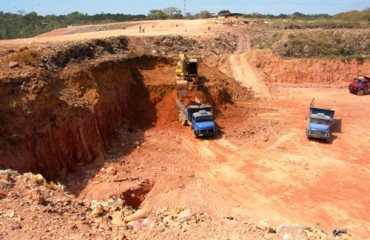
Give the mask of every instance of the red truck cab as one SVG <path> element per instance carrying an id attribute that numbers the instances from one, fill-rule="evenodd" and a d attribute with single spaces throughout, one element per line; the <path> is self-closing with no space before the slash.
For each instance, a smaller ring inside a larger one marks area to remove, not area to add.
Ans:
<path id="1" fill-rule="evenodd" d="M 350 83 L 348 87 L 350 92 L 351 93 L 359 95 L 370 93 L 370 77 L 365 76 L 361 76 L 361 77 L 356 78 Z"/>

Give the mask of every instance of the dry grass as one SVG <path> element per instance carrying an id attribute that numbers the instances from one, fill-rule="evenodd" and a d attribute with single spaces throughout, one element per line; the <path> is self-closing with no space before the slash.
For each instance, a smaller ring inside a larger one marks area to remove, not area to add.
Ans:
<path id="1" fill-rule="evenodd" d="M 13 61 L 26 64 L 27 65 L 35 66 L 38 65 L 41 56 L 40 55 L 37 51 L 28 49 L 27 47 L 24 47 L 19 50 L 19 51 L 12 54 L 9 58 L 10 61 Z"/>

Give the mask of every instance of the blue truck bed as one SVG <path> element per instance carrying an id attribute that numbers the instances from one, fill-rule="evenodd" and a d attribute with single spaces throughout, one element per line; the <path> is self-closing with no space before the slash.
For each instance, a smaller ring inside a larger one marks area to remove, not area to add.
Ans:
<path id="1" fill-rule="evenodd" d="M 309 112 L 309 116 L 311 116 L 313 114 L 320 114 L 320 113 L 329 117 L 332 119 L 334 119 L 335 110 L 334 109 L 326 108 L 316 107 L 314 104 L 315 99 L 312 99 L 310 106 Z"/>
<path id="2" fill-rule="evenodd" d="M 313 99 L 310 105 L 309 112 L 309 120 L 306 132 L 307 137 L 309 138 L 313 137 L 314 138 L 324 139 L 328 141 L 329 143 L 331 136 L 331 126 L 333 125 L 334 121 L 334 117 L 335 111 L 334 109 L 317 107 L 314 106 L 314 99 Z"/>
<path id="3" fill-rule="evenodd" d="M 324 114 L 326 116 L 331 117 L 329 118 L 334 119 L 335 110 L 331 109 L 324 108 L 320 108 L 312 106 L 310 108 L 309 116 L 311 116 L 313 114 Z"/>

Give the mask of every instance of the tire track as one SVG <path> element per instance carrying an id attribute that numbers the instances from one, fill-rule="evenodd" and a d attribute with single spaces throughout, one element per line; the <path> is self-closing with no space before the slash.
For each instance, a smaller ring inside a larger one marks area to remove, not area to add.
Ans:
<path id="1" fill-rule="evenodd" d="M 198 176 L 206 183 L 207 189 L 201 190 L 209 192 L 208 201 L 210 208 L 214 210 L 214 214 L 222 218 L 227 214 L 239 214 L 232 211 L 240 207 L 255 217 L 262 218 L 267 215 L 266 208 L 270 212 L 274 212 L 274 215 L 281 216 L 277 211 L 272 208 L 274 205 L 269 198 L 263 195 L 265 183 L 263 179 L 258 180 L 262 182 L 257 182 L 254 171 L 258 171 L 262 168 L 251 161 L 257 157 L 252 152 L 239 149 L 225 139 L 211 140 L 207 140 L 195 139 L 189 136 L 183 139 L 183 144 L 186 150 L 190 151 L 194 156 L 192 164 L 193 168 Z"/>

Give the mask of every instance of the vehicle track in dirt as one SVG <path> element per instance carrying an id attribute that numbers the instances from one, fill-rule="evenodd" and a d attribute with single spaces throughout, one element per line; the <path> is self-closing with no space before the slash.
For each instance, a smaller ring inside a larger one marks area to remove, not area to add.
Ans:
<path id="1" fill-rule="evenodd" d="M 370 137 L 365 130 L 369 122 L 370 110 L 364 106 L 368 105 L 369 95 L 359 97 L 348 93 L 345 82 L 354 73 L 359 73 L 361 68 L 366 69 L 367 61 L 362 65 L 356 62 L 349 63 L 334 61 L 297 59 L 287 60 L 281 59 L 267 51 L 249 51 L 245 54 L 239 49 L 236 54 L 219 56 L 221 61 L 205 63 L 213 66 L 201 69 L 209 81 L 216 76 L 223 86 L 228 86 L 229 92 L 221 92 L 220 101 L 214 101 L 220 109 L 216 119 L 220 124 L 222 133 L 215 139 L 194 139 L 189 127 L 183 127 L 176 120 L 176 108 L 170 87 L 174 73 L 170 60 L 165 65 L 155 64 L 156 59 L 140 63 L 141 59 L 133 64 L 134 68 L 121 71 L 123 64 L 105 73 L 109 65 L 102 65 L 101 69 L 96 69 L 96 78 L 103 82 L 123 80 L 119 76 L 130 76 L 129 80 L 137 80 L 138 75 L 146 94 L 144 104 L 142 98 L 135 96 L 141 111 L 136 112 L 137 119 L 145 118 L 146 102 L 151 103 L 150 122 L 145 128 L 127 126 L 123 129 L 115 129 L 118 140 L 110 145 L 112 152 L 92 170 L 85 166 L 78 173 L 67 178 L 66 187 L 70 190 L 81 181 L 79 188 L 74 193 L 79 199 L 104 199 L 126 193 L 127 188 L 136 183 L 137 179 L 150 182 L 152 189 L 140 195 L 136 207 L 156 211 L 165 207 L 171 209 L 183 205 L 197 212 L 203 211 L 216 218 L 231 216 L 259 221 L 263 219 L 275 226 L 284 223 L 318 225 L 328 232 L 343 227 L 361 237 L 369 236 L 370 218 L 368 214 L 370 203 L 370 169 L 368 157 Z M 336 105 L 336 120 L 332 141 L 328 143 L 307 139 L 305 135 L 306 117 L 309 104 L 313 97 L 323 104 Z M 80 41 L 86 38 L 105 37 L 110 34 L 115 36 L 124 34 L 138 36 L 136 24 L 131 29 L 75 34 L 59 39 L 54 37 L 1 42 L 10 46 L 36 45 L 41 43 L 65 41 Z M 176 27 L 173 21 L 165 22 L 158 32 L 147 31 L 149 36 L 185 32 L 185 26 Z M 249 101 L 238 99 L 245 89 L 231 81 L 232 77 L 259 93 Z M 207 30 L 207 22 L 186 31 L 186 35 L 196 36 Z M 104 175 L 105 167 L 113 168 L 119 173 L 115 176 Z M 230 98 L 229 105 L 221 105 L 224 95 Z M 145 43 L 145 38 L 136 38 L 130 42 Z M 74 66 L 77 81 L 79 66 L 76 62 Z M 147 54 L 150 48 L 141 49 L 140 54 Z M 70 105 L 74 106 L 73 98 L 66 98 Z M 222 70 L 227 76 L 219 74 L 218 69 Z M 115 115 L 108 111 L 101 115 Z M 76 83 L 76 90 L 77 94 L 81 90 Z M 7 64 L 3 63 L 3 69 L 8 69 Z M 246 42 L 242 49 L 250 47 Z M 207 35 L 216 34 L 216 26 L 213 32 Z M 115 103 L 107 102 L 110 107 Z M 70 72 L 71 65 L 65 71 Z M 94 78 L 87 78 L 89 83 Z M 125 114 L 132 110 L 127 108 Z M 112 90 L 118 87 L 110 86 Z"/>
<path id="2" fill-rule="evenodd" d="M 208 197 L 208 204 L 224 205 L 225 209 L 212 212 L 217 216 L 221 217 L 229 214 L 251 218 L 255 220 L 266 219 L 275 225 L 285 221 L 292 224 L 299 222 L 313 225 L 317 224 L 328 229 L 340 228 L 346 226 L 365 236 L 370 232 L 368 227 L 370 219 L 368 215 L 370 199 L 369 195 L 370 189 L 365 183 L 369 181 L 369 164 L 366 159 L 366 152 L 369 146 L 369 137 L 359 130 L 363 127 L 370 112 L 367 110 L 359 111 L 359 107 L 366 103 L 367 97 L 360 98 L 347 92 L 347 90 L 338 86 L 301 86 L 295 85 L 290 87 L 282 86 L 280 93 L 267 102 L 261 102 L 260 107 L 266 104 L 272 111 L 268 111 L 255 115 L 258 120 L 264 122 L 268 133 L 271 137 L 266 142 L 258 143 L 248 142 L 236 145 L 228 141 L 224 135 L 214 139 L 194 139 L 189 131 L 184 138 L 183 143 L 185 149 L 190 152 L 193 157 L 191 163 L 196 174 L 204 180 L 214 193 Z M 327 105 L 335 105 L 337 112 L 332 141 L 328 143 L 314 140 L 308 140 L 305 135 L 306 119 L 309 103 L 313 97 Z M 276 121 L 285 122 L 283 131 L 276 132 Z M 357 196 L 355 202 L 352 196 Z"/>

